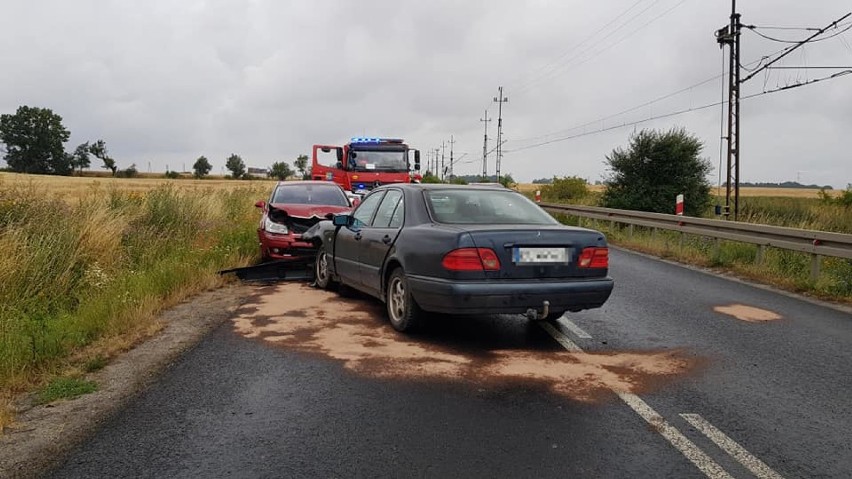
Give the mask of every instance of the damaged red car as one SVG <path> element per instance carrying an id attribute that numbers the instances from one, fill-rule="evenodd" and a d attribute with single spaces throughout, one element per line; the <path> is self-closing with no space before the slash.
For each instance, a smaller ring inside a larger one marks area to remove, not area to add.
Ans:
<path id="1" fill-rule="evenodd" d="M 349 212 L 352 206 L 343 189 L 335 183 L 316 181 L 290 181 L 277 183 L 268 201 L 259 201 L 254 205 L 264 211 L 257 231 L 263 260 L 293 260 L 316 255 L 316 248 L 310 243 L 301 240 L 302 233 L 321 220 L 330 218 L 336 214 Z"/>

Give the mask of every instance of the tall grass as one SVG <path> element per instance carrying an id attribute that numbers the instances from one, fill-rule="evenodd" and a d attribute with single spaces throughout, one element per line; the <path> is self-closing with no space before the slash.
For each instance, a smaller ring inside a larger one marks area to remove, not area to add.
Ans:
<path id="1" fill-rule="evenodd" d="M 56 197 L 45 186 L 0 184 L 0 392 L 8 393 L 61 363 L 67 356 L 100 339 L 150 327 L 156 312 L 171 300 L 213 285 L 217 281 L 215 272 L 223 267 L 248 263 L 257 253 L 253 201 L 264 193 L 254 189 L 184 191 L 167 184 L 144 193 L 95 188 L 70 203 Z"/>
<path id="2" fill-rule="evenodd" d="M 767 247 L 762 259 L 758 262 L 758 246 L 749 244 L 726 241 L 717 242 L 713 239 L 700 237 L 665 231 L 654 231 L 644 228 L 585 220 L 581 224 L 604 231 L 611 243 L 688 263 L 711 267 L 723 268 L 752 279 L 773 284 L 795 291 L 846 302 L 852 302 L 852 261 L 839 258 L 822 258 L 820 265 L 821 274 L 816 281 L 810 277 L 812 257 L 808 254 Z M 828 203 L 817 198 L 773 197 L 740 197 L 739 221 L 804 229 L 852 234 L 852 209 L 839 203 Z M 598 194 L 593 193 L 573 203 L 596 206 Z M 578 217 L 555 215 L 563 224 L 578 225 Z M 712 218 L 712 212 L 708 211 L 706 217 Z"/>

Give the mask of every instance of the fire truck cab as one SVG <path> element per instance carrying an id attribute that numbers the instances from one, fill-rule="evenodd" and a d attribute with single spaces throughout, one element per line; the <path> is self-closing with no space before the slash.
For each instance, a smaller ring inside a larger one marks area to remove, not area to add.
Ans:
<path id="1" fill-rule="evenodd" d="M 312 165 L 311 176 L 313 180 L 332 181 L 340 185 L 348 192 L 363 194 L 378 186 L 393 183 L 408 183 L 419 180 L 420 160 L 419 150 L 409 148 L 401 139 L 355 137 L 343 146 L 313 145 Z M 411 165 L 411 152 L 413 152 L 413 172 Z"/>

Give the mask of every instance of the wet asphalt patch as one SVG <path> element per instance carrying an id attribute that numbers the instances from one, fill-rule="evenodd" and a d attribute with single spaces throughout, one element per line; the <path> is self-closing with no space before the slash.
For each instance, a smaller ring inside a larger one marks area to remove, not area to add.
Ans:
<path id="1" fill-rule="evenodd" d="M 428 321 L 423 331 L 415 335 L 398 334 L 388 323 L 382 303 L 368 298 L 346 298 L 302 284 L 285 283 L 260 288 L 236 314 L 233 320 L 234 331 L 242 336 L 274 346 L 341 362 L 345 368 L 356 374 L 382 379 L 418 381 L 448 381 L 469 384 L 478 388 L 497 388 L 516 387 L 541 388 L 576 401 L 595 402 L 612 396 L 612 392 L 643 393 L 656 389 L 696 368 L 696 360 L 679 351 L 568 352 L 563 350 L 537 325 L 518 316 L 454 317 L 438 315 Z"/>

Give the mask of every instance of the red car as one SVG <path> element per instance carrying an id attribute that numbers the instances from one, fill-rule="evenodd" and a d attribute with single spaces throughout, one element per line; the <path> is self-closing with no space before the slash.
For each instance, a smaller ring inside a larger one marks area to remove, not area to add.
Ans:
<path id="1" fill-rule="evenodd" d="M 258 236 L 263 260 L 291 260 L 313 256 L 317 253 L 313 244 L 302 241 L 301 235 L 320 220 L 327 219 L 336 214 L 351 212 L 352 205 L 341 187 L 333 182 L 309 181 L 278 182 L 267 202 L 262 200 L 257 202 L 255 206 L 261 209 L 263 213 L 258 229 Z"/>

